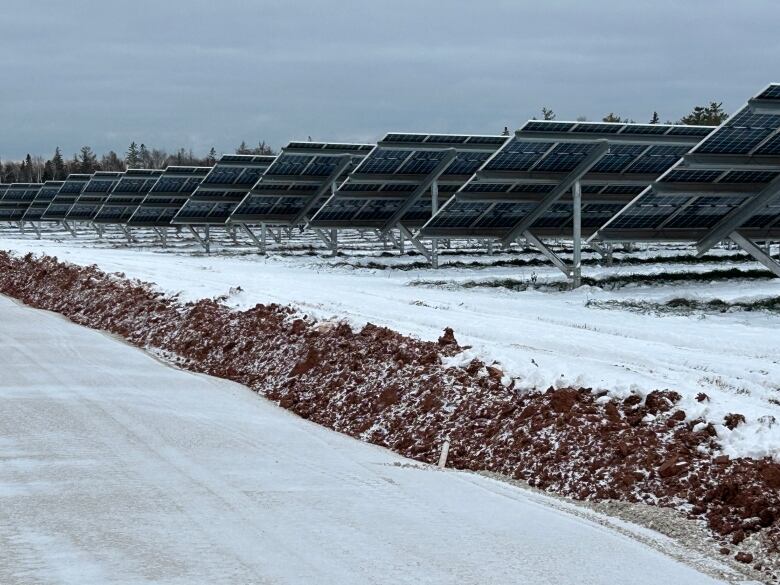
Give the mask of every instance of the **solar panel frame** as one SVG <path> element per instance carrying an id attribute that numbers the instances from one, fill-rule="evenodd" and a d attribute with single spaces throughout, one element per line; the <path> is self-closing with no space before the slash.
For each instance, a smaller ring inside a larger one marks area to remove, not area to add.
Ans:
<path id="1" fill-rule="evenodd" d="M 530 221 L 526 228 L 544 235 L 565 236 L 571 233 L 573 212 L 570 195 L 561 195 L 563 201 L 568 201 L 570 213 L 542 211 L 541 206 L 556 204 L 546 201 L 544 193 L 554 198 L 553 191 L 588 157 L 595 157 L 597 145 L 609 144 L 609 150 L 600 155 L 579 178 L 582 192 L 582 233 L 589 234 L 599 227 L 598 222 L 604 218 L 604 208 L 595 205 L 604 204 L 614 211 L 631 201 L 641 190 L 697 143 L 696 135 L 712 132 L 712 127 L 686 132 L 687 127 L 677 125 L 546 121 L 532 120 L 523 125 L 508 142 L 487 161 L 454 195 L 459 203 L 485 202 L 478 214 L 475 206 L 456 205 L 448 200 L 418 232 L 421 237 L 445 237 L 508 238 L 513 230 L 506 228 L 507 221 L 491 216 L 502 213 L 510 214 L 515 226 Z M 465 228 L 466 215 L 463 209 L 471 209 L 473 224 Z M 528 218 L 541 214 L 538 218 L 525 220 L 519 213 L 528 212 Z M 455 216 L 452 221 L 445 219 L 450 212 Z M 450 229 L 452 223 L 458 224 L 456 230 Z M 540 194 L 529 199 L 531 192 Z M 532 199 L 538 207 L 529 205 Z M 556 231 L 555 217 L 559 218 Z M 489 218 L 490 227 L 484 227 Z"/>
<path id="2" fill-rule="evenodd" d="M 164 171 L 160 169 L 128 169 L 110 192 L 93 219 L 93 223 L 98 224 L 125 225 Z"/>
<path id="3" fill-rule="evenodd" d="M 64 180 L 50 180 L 45 182 L 38 191 L 22 217 L 22 221 L 27 222 L 32 222 L 41 221 L 42 214 L 45 212 L 53 198 L 57 194 L 64 183 Z"/>
<path id="4" fill-rule="evenodd" d="M 4 184 L 0 190 L 0 221 L 19 222 L 23 222 L 23 217 L 29 207 L 40 189 L 44 185 L 41 183 L 12 183 L 10 184 Z"/>
<path id="5" fill-rule="evenodd" d="M 72 173 L 64 180 L 62 185 L 41 216 L 41 221 L 65 221 L 67 213 L 82 191 L 92 178 L 92 174 L 76 173 Z"/>
<path id="6" fill-rule="evenodd" d="M 281 226 L 304 225 L 312 215 L 330 195 L 333 186 L 341 183 L 346 177 L 375 146 L 369 144 L 357 143 L 311 142 L 293 141 L 283 148 L 277 158 L 267 169 L 250 191 L 233 211 L 228 222 L 234 224 L 254 225 L 261 224 Z"/>
<path id="7" fill-rule="evenodd" d="M 312 218 L 310 225 L 319 228 L 351 228 L 386 229 L 398 218 L 401 224 L 410 228 L 419 227 L 431 216 L 433 203 L 429 188 L 425 186 L 435 171 L 437 176 L 435 180 L 440 198 L 454 193 L 509 137 L 498 135 L 410 133 L 390 132 L 373 148 L 371 152 L 352 172 Z M 418 193 L 424 186 L 426 192 Z"/>
<path id="8" fill-rule="evenodd" d="M 171 221 L 178 211 L 190 197 L 197 187 L 207 175 L 213 167 L 179 166 L 168 166 L 157 179 L 152 187 L 127 221 L 126 227 L 156 227 L 163 228 L 172 226 Z"/>
<path id="9" fill-rule="evenodd" d="M 276 159 L 276 155 L 237 155 L 223 155 L 187 201 L 179 210 L 172 220 L 172 224 L 201 225 L 225 225 L 234 209 L 238 206 L 265 171 Z"/>
<path id="10" fill-rule="evenodd" d="M 780 98 L 761 97 L 780 93 L 780 84 L 771 84 L 705 138 L 665 173 L 633 199 L 617 214 L 603 225 L 591 238 L 600 240 L 695 241 L 704 249 L 706 240 L 720 237 L 714 229 L 754 202 L 758 205 L 755 211 L 747 213 L 738 231 L 747 237 L 755 239 L 780 238 L 780 218 L 776 214 L 780 197 L 780 156 L 773 157 L 762 149 L 780 136 Z M 751 104 L 756 101 L 775 102 L 762 113 L 753 110 Z M 778 193 L 764 205 L 759 202 L 761 194 L 772 190 L 776 183 Z"/>
<path id="11" fill-rule="evenodd" d="M 89 182 L 86 184 L 65 215 L 65 219 L 71 221 L 92 221 L 95 217 L 113 189 L 124 175 L 124 171 L 96 171 L 92 176 Z"/>

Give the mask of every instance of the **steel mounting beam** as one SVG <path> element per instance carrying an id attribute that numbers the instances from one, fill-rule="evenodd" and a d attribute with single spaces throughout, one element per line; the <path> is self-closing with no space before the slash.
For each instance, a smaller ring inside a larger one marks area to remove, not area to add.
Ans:
<path id="1" fill-rule="evenodd" d="M 423 196 L 425 192 L 435 184 L 438 179 L 457 156 L 457 151 L 454 149 L 447 149 L 442 159 L 430 173 L 423 178 L 415 189 L 405 200 L 398 210 L 386 221 L 381 230 L 384 233 L 396 226 L 400 221 L 406 212 Z"/>
<path id="2" fill-rule="evenodd" d="M 543 199 L 531 212 L 513 226 L 502 239 L 502 244 L 508 245 L 520 235 L 527 231 L 533 224 L 538 219 L 562 196 L 573 187 L 573 185 L 595 165 L 599 162 L 604 155 L 608 152 L 610 147 L 608 141 L 599 141 L 591 152 L 549 193 Z"/>
<path id="3" fill-rule="evenodd" d="M 764 187 L 756 196 L 749 199 L 730 212 L 711 229 L 708 235 L 697 242 L 697 255 L 701 256 L 709 250 L 720 241 L 728 237 L 756 213 L 766 206 L 780 194 L 780 175 Z"/>

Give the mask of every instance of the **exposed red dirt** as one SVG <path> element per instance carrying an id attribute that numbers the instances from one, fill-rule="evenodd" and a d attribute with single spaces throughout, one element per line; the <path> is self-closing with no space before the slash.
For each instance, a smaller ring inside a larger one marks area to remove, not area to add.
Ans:
<path id="1" fill-rule="evenodd" d="M 643 399 L 637 395 L 618 401 L 585 389 L 550 389 L 538 392 L 518 392 L 499 369 L 475 360 L 463 368 L 442 366 L 442 358 L 461 351 L 451 328 L 436 342 L 425 342 L 370 324 L 355 332 L 345 323 L 318 323 L 282 305 L 258 305 L 246 311 L 233 311 L 212 299 L 187 304 L 154 290 L 150 285 L 103 273 L 95 267 L 80 267 L 58 262 L 56 258 L 25 256 L 21 259 L 0 251 L 0 291 L 31 306 L 61 313 L 76 323 L 116 333 L 136 345 L 164 353 L 188 369 L 234 380 L 250 387 L 304 418 L 424 462 L 435 463 L 445 438 L 451 441 L 448 465 L 463 469 L 492 471 L 523 480 L 536 487 L 581 500 L 616 499 L 684 509 L 691 517 L 703 518 L 724 543 L 738 546 L 746 536 L 764 528 L 775 544 L 780 544 L 780 465 L 771 461 L 713 455 L 718 448 L 715 427 L 688 420 L 676 406 L 680 396 L 673 392 L 653 392 Z M 745 419 L 734 413 L 725 423 L 736 426 Z"/>

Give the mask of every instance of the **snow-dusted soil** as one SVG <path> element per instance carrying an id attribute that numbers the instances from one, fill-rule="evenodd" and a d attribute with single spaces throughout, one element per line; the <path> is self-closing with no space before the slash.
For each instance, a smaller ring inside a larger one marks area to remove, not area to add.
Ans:
<path id="1" fill-rule="evenodd" d="M 591 387 L 625 397 L 629 392 L 671 389 L 684 395 L 680 405 L 693 420 L 700 417 L 715 423 L 724 452 L 732 456 L 777 456 L 780 438 L 780 389 L 780 315 L 764 312 L 739 312 L 714 315 L 662 315 L 592 308 L 588 301 L 643 300 L 661 303 L 676 298 L 741 301 L 780 296 L 780 280 L 735 280 L 648 286 L 625 286 L 612 291 L 588 286 L 572 292 L 515 291 L 499 288 L 457 286 L 464 281 L 500 279 L 560 280 L 555 269 L 543 267 L 490 266 L 490 260 L 512 259 L 518 255 L 447 255 L 442 262 L 480 259 L 482 267 L 400 270 L 355 268 L 369 261 L 391 266 L 411 262 L 406 258 L 382 257 L 381 248 L 354 237 L 345 257 L 331 258 L 299 246 L 295 251 L 258 256 L 247 246 L 226 245 L 208 257 L 189 241 L 175 239 L 168 250 L 152 244 L 148 238 L 139 245 L 128 246 L 117 235 L 100 240 L 84 231 L 77 240 L 62 232 L 45 234 L 41 241 L 7 228 L 0 235 L 0 248 L 18 252 L 46 253 L 75 264 L 97 264 L 102 270 L 123 272 L 191 300 L 222 295 L 228 305 L 241 309 L 268 302 L 293 305 L 320 318 L 345 318 L 358 327 L 368 321 L 429 340 L 436 339 L 447 326 L 453 327 L 460 344 L 473 346 L 459 358 L 462 364 L 476 356 L 488 362 L 496 361 L 521 387 L 576 386 Z M 586 267 L 585 275 L 601 278 L 616 274 L 654 274 L 660 272 L 705 272 L 722 267 L 712 264 L 654 264 L 610 267 Z M 731 432 L 721 424 L 726 413 L 745 414 L 747 422 Z M 685 252 L 672 247 L 638 253 L 636 257 L 673 256 Z M 721 268 L 757 269 L 758 264 L 729 262 Z M 448 282 L 438 286 L 409 286 L 424 280 Z M 695 400 L 702 391 L 711 398 L 708 402 Z"/>
<path id="2" fill-rule="evenodd" d="M 620 523 L 605 525 L 567 512 L 548 498 L 480 476 L 425 467 L 299 419 L 236 384 L 174 369 L 104 334 L 74 325 L 58 316 L 26 308 L 0 296 L 0 525 L 0 582 L 7 585 L 141 583 L 173 584 L 218 583 L 457 583 L 700 584 L 720 582 L 656 550 L 671 545 L 660 536 Z M 740 578 L 717 562 L 698 559 L 699 569 L 736 583 Z"/>

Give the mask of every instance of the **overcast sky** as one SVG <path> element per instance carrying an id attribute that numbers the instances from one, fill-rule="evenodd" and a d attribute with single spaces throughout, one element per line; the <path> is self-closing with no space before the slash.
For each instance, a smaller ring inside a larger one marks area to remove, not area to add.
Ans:
<path id="1" fill-rule="evenodd" d="M 0 157 L 20 158 L 28 152 L 49 155 L 58 144 L 68 156 L 87 143 L 99 153 L 113 148 L 122 154 L 131 140 L 169 149 L 184 146 L 204 154 L 213 144 L 219 152 L 232 151 L 238 143 L 265 140 L 277 149 L 292 139 L 374 141 L 386 131 L 499 133 L 506 124 L 513 129 L 547 105 L 562 119 L 599 119 L 609 111 L 645 122 L 656 109 L 663 120 L 677 120 L 697 104 L 718 99 L 731 112 L 770 81 L 780 81 L 780 0 L 291 0 L 167 0 L 120 2 L 113 0 L 28 0 L 3 3 L 0 19 Z"/>

